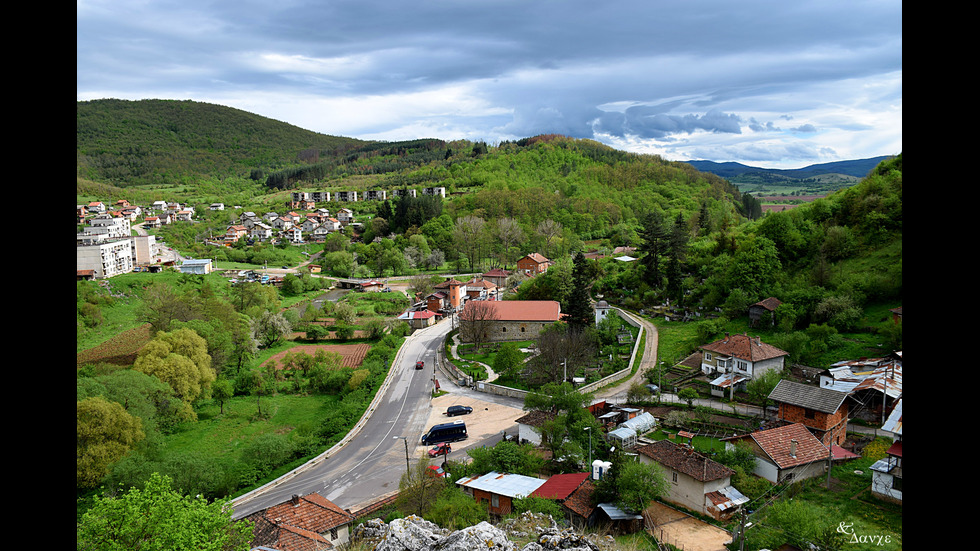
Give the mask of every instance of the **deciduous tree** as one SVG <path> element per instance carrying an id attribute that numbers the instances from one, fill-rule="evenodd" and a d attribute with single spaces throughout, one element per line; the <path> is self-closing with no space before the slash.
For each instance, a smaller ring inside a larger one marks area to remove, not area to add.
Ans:
<path id="1" fill-rule="evenodd" d="M 193 549 L 199 551 L 247 551 L 251 544 L 253 524 L 249 521 L 231 521 L 232 508 L 225 507 L 227 500 L 209 502 L 203 497 L 190 498 L 174 490 L 170 479 L 154 473 L 142 488 L 132 488 L 122 495 L 105 494 L 96 498 L 93 506 L 83 514 L 77 525 L 76 549 L 165 551 L 181 549 Z"/>
<path id="2" fill-rule="evenodd" d="M 78 401 L 76 407 L 76 426 L 77 430 L 76 451 L 76 483 L 79 488 L 91 488 L 97 486 L 107 473 L 111 465 L 120 459 L 145 437 L 140 419 L 128 413 L 121 404 L 107 400 L 99 395 Z"/>

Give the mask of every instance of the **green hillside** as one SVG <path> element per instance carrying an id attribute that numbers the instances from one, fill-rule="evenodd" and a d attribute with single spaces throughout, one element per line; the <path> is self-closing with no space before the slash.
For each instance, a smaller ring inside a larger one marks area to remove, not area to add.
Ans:
<path id="1" fill-rule="evenodd" d="M 313 151 L 337 152 L 366 143 L 360 140 L 320 134 L 233 108 L 192 101 L 162 100 L 146 100 L 134 101 L 107 99 L 77 102 L 77 176 L 81 179 L 127 187 L 151 184 L 168 185 L 183 183 L 196 177 L 260 177 L 264 173 L 301 163 Z"/>

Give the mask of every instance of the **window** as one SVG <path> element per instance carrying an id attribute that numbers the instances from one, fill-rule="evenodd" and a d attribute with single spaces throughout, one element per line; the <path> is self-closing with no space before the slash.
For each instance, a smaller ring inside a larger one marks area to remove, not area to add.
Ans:
<path id="1" fill-rule="evenodd" d="M 809 409 L 805 409 L 804 413 L 804 417 L 807 419 L 814 420 L 816 416 L 816 412 L 813 410 Z"/>
<path id="2" fill-rule="evenodd" d="M 673 472 L 672 475 L 672 482 L 676 484 L 677 482 L 678 484 L 678 476 L 676 472 Z"/>
<path id="3" fill-rule="evenodd" d="M 491 498 L 491 504 L 494 508 L 499 507 L 499 497 L 496 495 L 492 495 Z"/>
<path id="4" fill-rule="evenodd" d="M 330 528 L 330 534 L 331 540 L 336 540 L 338 536 L 337 530 L 336 528 L 332 528 L 331 530 Z"/>

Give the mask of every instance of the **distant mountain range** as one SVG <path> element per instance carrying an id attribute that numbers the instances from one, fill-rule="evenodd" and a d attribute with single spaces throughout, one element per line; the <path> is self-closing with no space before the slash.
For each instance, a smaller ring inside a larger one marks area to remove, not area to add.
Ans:
<path id="1" fill-rule="evenodd" d="M 724 178 L 735 184 L 798 185 L 805 182 L 822 182 L 826 184 L 828 180 L 849 181 L 854 182 L 864 177 L 880 163 L 892 156 L 880 156 L 875 158 L 841 161 L 811 165 L 797 169 L 771 169 L 754 167 L 735 162 L 692 161 L 687 162 L 699 171 L 711 173 Z"/>

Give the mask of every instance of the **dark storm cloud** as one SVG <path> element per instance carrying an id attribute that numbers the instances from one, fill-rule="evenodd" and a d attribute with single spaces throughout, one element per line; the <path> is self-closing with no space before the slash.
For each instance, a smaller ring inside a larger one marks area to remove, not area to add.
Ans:
<path id="1" fill-rule="evenodd" d="M 445 133 L 444 137 L 506 139 L 548 132 L 621 141 L 616 146 L 652 150 L 669 143 L 681 157 L 706 146 L 729 155 L 767 151 L 780 156 L 795 148 L 759 144 L 758 139 L 835 140 L 840 150 L 861 150 L 859 127 L 893 135 L 891 142 L 901 148 L 901 6 L 890 2 L 833 1 L 811 2 L 705 0 L 698 2 L 539 0 L 501 0 L 481 3 L 438 0 L 409 4 L 388 0 L 190 2 L 151 0 L 137 2 L 80 0 L 77 4 L 77 95 L 80 100 L 98 97 L 173 97 L 227 104 L 325 133 L 382 137 L 428 131 Z M 794 117 L 794 131 L 783 131 L 770 121 Z M 814 143 L 808 151 L 827 151 Z M 847 118 L 834 111 L 852 110 Z"/>

